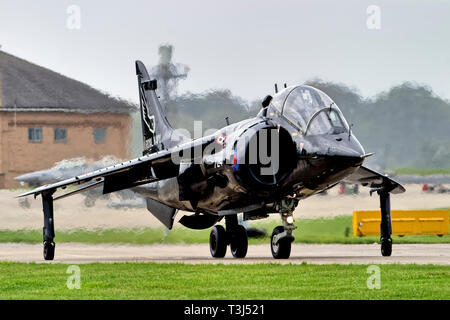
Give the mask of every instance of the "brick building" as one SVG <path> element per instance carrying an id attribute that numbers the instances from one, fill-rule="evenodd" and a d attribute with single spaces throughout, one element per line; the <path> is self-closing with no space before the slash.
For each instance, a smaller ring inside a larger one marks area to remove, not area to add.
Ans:
<path id="1" fill-rule="evenodd" d="M 111 97 L 92 88 L 87 85 L 21 59 L 0 50 L 0 188 L 8 188 L 20 186 L 14 177 L 28 172 L 50 168 L 59 160 L 83 156 L 89 159 L 97 160 L 106 155 L 113 155 L 124 160 L 130 156 L 131 113 L 137 108 L 129 103 Z"/>

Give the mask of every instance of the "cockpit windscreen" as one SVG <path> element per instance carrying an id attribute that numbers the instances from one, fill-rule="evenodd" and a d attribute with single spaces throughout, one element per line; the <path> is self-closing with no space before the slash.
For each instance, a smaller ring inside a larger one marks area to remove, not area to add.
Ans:
<path id="1" fill-rule="evenodd" d="M 292 89 L 285 100 L 281 113 L 287 120 L 297 127 L 305 134 L 336 134 L 348 131 L 348 126 L 341 112 L 334 102 L 324 93 L 321 91 L 309 86 L 299 86 Z"/>

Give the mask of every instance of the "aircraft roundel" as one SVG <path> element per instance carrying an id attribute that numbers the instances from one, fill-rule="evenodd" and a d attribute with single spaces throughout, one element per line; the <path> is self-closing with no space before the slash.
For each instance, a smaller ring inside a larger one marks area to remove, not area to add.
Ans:
<path id="1" fill-rule="evenodd" d="M 223 145 L 225 143 L 226 137 L 225 135 L 219 135 L 216 139 L 216 143 L 220 145 Z"/>

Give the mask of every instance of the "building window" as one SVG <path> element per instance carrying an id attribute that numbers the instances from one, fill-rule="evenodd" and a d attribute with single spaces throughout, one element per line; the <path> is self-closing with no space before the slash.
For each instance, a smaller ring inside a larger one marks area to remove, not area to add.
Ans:
<path id="1" fill-rule="evenodd" d="M 94 140 L 96 143 L 100 143 L 105 142 L 106 136 L 106 128 L 94 128 L 93 134 L 94 138 Z"/>
<path id="2" fill-rule="evenodd" d="M 54 141 L 57 142 L 63 142 L 67 140 L 67 133 L 66 128 L 54 128 Z"/>
<path id="3" fill-rule="evenodd" d="M 42 128 L 40 127 L 31 127 L 33 128 L 28 128 L 28 140 L 31 142 L 38 142 L 42 141 Z"/>

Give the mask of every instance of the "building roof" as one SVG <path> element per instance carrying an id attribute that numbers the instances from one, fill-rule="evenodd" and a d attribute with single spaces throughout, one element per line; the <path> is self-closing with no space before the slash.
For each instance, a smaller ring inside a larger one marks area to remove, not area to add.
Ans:
<path id="1" fill-rule="evenodd" d="M 0 51 L 0 111 L 16 110 L 31 111 L 63 111 L 88 113 L 99 112 L 128 113 L 136 110 L 136 108 L 132 103 L 112 97 L 83 83 L 67 77 L 50 70 L 14 56 L 3 51 Z"/>

